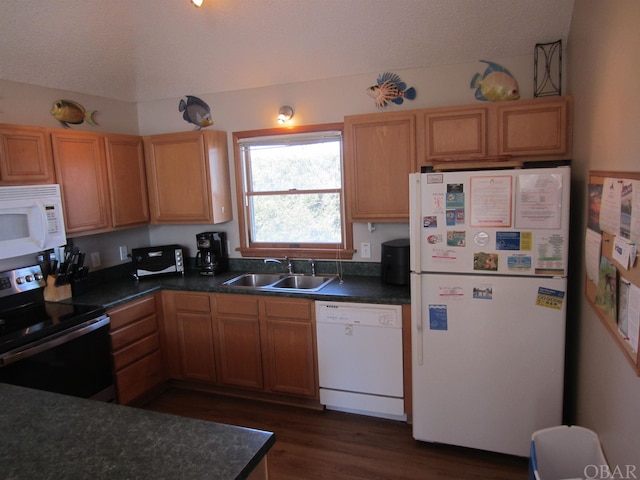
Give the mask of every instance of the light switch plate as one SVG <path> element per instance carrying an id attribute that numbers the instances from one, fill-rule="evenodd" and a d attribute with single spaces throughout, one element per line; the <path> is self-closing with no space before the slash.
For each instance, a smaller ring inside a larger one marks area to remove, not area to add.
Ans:
<path id="1" fill-rule="evenodd" d="M 361 258 L 366 259 L 370 259 L 371 257 L 371 247 L 370 243 L 361 243 L 360 246 L 360 254 Z"/>

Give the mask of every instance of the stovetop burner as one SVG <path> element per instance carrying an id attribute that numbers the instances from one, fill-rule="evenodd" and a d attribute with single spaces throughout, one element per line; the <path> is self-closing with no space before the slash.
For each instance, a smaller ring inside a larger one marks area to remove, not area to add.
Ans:
<path id="1" fill-rule="evenodd" d="M 43 299 L 43 288 L 45 283 L 38 265 L 8 272 L 0 272 L 0 353 L 6 352 L 57 333 L 74 327 L 89 320 L 103 315 L 105 311 L 104 307 L 71 303 L 47 302 Z"/>
<path id="2" fill-rule="evenodd" d="M 96 318 L 105 313 L 104 307 L 75 304 L 48 302 L 37 304 L 31 304 L 0 314 L 0 353 L 3 353 L 61 331 L 72 328 L 92 318 Z"/>

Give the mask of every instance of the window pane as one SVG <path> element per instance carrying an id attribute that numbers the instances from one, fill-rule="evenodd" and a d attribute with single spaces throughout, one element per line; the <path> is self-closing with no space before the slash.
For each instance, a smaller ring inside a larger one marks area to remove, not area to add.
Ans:
<path id="1" fill-rule="evenodd" d="M 251 197 L 253 217 L 253 241 L 271 243 L 341 243 L 340 193 L 324 193 L 321 194 L 265 195 Z"/>
<path id="2" fill-rule="evenodd" d="M 250 147 L 249 162 L 251 185 L 251 191 L 257 192 L 264 191 L 287 191 L 293 189 L 301 190 L 322 189 L 341 189 L 341 164 L 340 159 L 341 141 L 330 141 L 326 142 L 302 145 Z"/>

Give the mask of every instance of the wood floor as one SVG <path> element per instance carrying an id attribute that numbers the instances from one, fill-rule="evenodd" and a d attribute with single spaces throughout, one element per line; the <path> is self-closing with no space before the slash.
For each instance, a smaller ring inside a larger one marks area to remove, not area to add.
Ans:
<path id="1" fill-rule="evenodd" d="M 144 407 L 150 410 L 276 432 L 276 442 L 268 454 L 269 480 L 374 480 L 378 479 L 437 480 L 450 479 L 471 480 L 525 480 L 527 476 L 527 459 L 414 441 L 411 434 L 411 426 L 406 423 L 332 411 L 315 411 L 302 408 L 270 404 L 250 400 L 225 397 L 176 389 L 170 389 Z"/>

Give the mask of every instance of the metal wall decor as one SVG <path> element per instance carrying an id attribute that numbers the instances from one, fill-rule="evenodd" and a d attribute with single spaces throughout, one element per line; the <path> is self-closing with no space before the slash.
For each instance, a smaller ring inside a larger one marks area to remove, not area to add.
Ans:
<path id="1" fill-rule="evenodd" d="M 562 40 L 550 43 L 536 44 L 534 54 L 534 97 L 539 97 L 561 95 L 562 73 Z"/>

